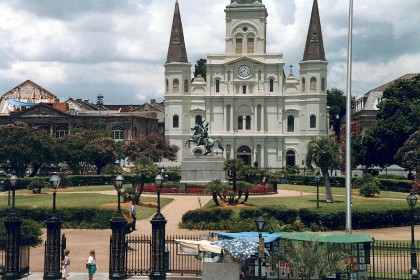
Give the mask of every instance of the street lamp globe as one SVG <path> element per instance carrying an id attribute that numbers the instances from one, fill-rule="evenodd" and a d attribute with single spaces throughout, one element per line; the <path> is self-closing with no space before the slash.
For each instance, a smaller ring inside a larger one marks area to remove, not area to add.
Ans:
<path id="1" fill-rule="evenodd" d="M 318 184 L 320 181 L 320 176 L 318 175 L 316 177 L 315 175 L 315 180 Z"/>
<path id="2" fill-rule="evenodd" d="M 157 188 L 160 188 L 162 184 L 163 180 L 163 176 L 162 178 L 161 174 L 158 174 L 155 178 L 155 184 Z"/>
<path id="3" fill-rule="evenodd" d="M 410 207 L 414 207 L 416 205 L 418 198 L 417 200 L 416 194 L 415 196 L 413 192 L 411 192 L 407 197 L 406 199 L 408 204 Z"/>
<path id="4" fill-rule="evenodd" d="M 261 215 L 256 219 L 256 223 L 258 230 L 258 232 L 261 233 L 266 222 L 263 216 Z"/>
<path id="5" fill-rule="evenodd" d="M 114 188 L 118 191 L 116 192 L 120 192 L 122 188 L 124 179 L 122 175 L 120 173 L 114 180 Z"/>
<path id="6" fill-rule="evenodd" d="M 12 187 L 14 187 L 16 185 L 18 178 L 14 173 L 10 176 L 9 180 Z"/>
<path id="7" fill-rule="evenodd" d="M 49 181 L 53 183 L 53 188 L 56 189 L 59 187 L 61 180 L 59 176 L 58 176 L 56 172 L 55 172 Z"/>

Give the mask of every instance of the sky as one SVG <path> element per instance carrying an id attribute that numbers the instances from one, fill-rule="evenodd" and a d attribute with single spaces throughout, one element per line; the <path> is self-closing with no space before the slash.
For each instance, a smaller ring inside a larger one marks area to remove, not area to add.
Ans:
<path id="1" fill-rule="evenodd" d="M 62 102 L 70 98 L 88 99 L 95 104 L 98 93 L 104 95 L 104 104 L 142 104 L 153 99 L 162 102 L 164 95 L 164 70 L 174 9 L 176 0 L 0 0 L 0 96 L 26 80 L 31 80 L 56 95 Z M 408 73 L 420 73 L 420 0 L 354 0 L 353 17 L 352 96 L 357 96 Z M 286 66 L 293 65 L 294 75 L 299 76 L 299 63 L 302 59 L 313 0 L 262 0 L 268 11 L 267 28 L 267 53 L 282 53 Z M 193 65 L 201 58 L 205 58 L 209 54 L 222 54 L 225 48 L 225 7 L 230 4 L 230 0 L 178 0 L 182 19 L 188 59 Z M 328 88 L 338 88 L 346 92 L 349 0 L 318 0 L 326 58 L 328 62 Z M 289 66 L 284 70 L 289 73 Z"/>

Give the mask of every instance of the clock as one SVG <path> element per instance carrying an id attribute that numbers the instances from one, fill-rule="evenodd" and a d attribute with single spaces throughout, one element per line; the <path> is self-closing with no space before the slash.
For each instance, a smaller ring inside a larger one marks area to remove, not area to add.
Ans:
<path id="1" fill-rule="evenodd" d="M 247 65 L 241 65 L 238 69 L 238 73 L 240 77 L 246 77 L 250 76 L 251 72 L 251 68 Z"/>

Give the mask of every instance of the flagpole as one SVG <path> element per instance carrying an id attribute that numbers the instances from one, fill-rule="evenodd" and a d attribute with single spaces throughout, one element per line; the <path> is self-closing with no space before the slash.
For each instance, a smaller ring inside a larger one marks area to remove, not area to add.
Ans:
<path id="1" fill-rule="evenodd" d="M 345 150 L 346 158 L 345 162 L 346 174 L 345 182 L 346 194 L 346 233 L 351 235 L 352 231 L 351 208 L 351 178 L 352 174 L 351 161 L 351 138 L 350 140 L 351 132 L 351 85 L 352 63 L 352 28 L 353 6 L 353 0 L 349 0 L 349 15 L 348 38 L 348 50 L 347 73 L 347 83 L 346 116 L 346 152 Z"/>

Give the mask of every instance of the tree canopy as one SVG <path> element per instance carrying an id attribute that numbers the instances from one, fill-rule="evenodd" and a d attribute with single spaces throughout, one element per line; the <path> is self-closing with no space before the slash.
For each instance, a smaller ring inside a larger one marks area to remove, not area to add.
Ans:
<path id="1" fill-rule="evenodd" d="M 378 165 L 382 167 L 389 165 L 396 164 L 397 162 L 394 157 L 399 149 L 402 147 L 405 142 L 420 126 L 420 74 L 411 79 L 401 80 L 397 81 L 386 89 L 383 94 L 383 99 L 378 106 L 379 110 L 376 118 L 377 122 L 368 130 L 363 138 L 364 152 L 362 164 L 367 166 Z"/>
<path id="2" fill-rule="evenodd" d="M 395 156 L 395 160 L 402 166 L 410 170 L 414 170 L 418 173 L 420 173 L 420 129 L 413 133 L 409 138 L 399 150 Z"/>
<path id="3" fill-rule="evenodd" d="M 337 138 L 339 137 L 340 133 L 340 128 L 342 117 L 345 116 L 346 112 L 346 96 L 345 96 L 343 91 L 339 89 L 333 88 L 328 90 L 327 91 L 327 106 L 329 106 L 329 125 L 333 127 L 335 133 Z"/>
<path id="4" fill-rule="evenodd" d="M 174 161 L 177 159 L 177 152 L 179 151 L 179 147 L 175 145 L 169 143 L 163 136 L 159 134 L 154 133 L 149 135 L 142 135 L 131 140 L 124 144 L 123 149 L 124 154 L 132 161 L 142 157 L 146 157 L 156 162 L 160 161 L 164 158 Z"/>

